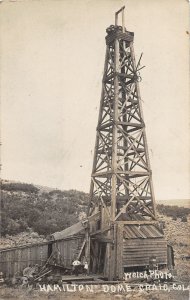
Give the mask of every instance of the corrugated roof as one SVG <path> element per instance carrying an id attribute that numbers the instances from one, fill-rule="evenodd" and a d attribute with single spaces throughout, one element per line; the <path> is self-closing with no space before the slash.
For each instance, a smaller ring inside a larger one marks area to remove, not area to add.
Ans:
<path id="1" fill-rule="evenodd" d="M 73 236 L 77 234 L 82 233 L 80 234 L 84 233 L 84 226 L 82 222 L 79 222 L 59 232 L 56 232 L 51 235 L 51 237 L 55 240 L 60 240 L 68 237 Z"/>
<path id="2" fill-rule="evenodd" d="M 125 225 L 124 228 L 124 238 L 129 239 L 142 238 L 146 239 L 147 238 L 158 238 L 163 237 L 163 235 L 159 229 L 154 225 L 150 224 L 146 225 Z"/>

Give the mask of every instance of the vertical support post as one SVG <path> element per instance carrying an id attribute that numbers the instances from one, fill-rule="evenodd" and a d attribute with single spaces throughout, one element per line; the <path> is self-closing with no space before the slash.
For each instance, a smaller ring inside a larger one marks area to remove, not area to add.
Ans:
<path id="1" fill-rule="evenodd" d="M 88 224 L 86 229 L 85 236 L 86 241 L 85 250 L 85 257 L 87 261 L 88 265 L 89 266 L 90 266 L 90 237 L 89 228 L 89 224 Z M 89 272 L 89 268 L 88 269 L 88 274 Z"/>
<path id="2" fill-rule="evenodd" d="M 119 72 L 119 42 L 117 38 L 115 41 L 115 52 L 114 67 L 115 71 L 114 84 L 114 101 L 113 106 L 114 110 L 113 115 L 113 121 L 114 123 L 113 128 L 112 147 L 112 181 L 111 210 L 111 221 L 113 222 L 115 221 L 116 201 L 116 191 L 117 179 L 116 175 L 117 169 L 117 142 L 118 134 L 117 130 L 118 112 L 118 108 L 119 88 L 119 82 L 117 72 Z"/>
<path id="3" fill-rule="evenodd" d="M 114 74 L 115 72 L 114 81 L 114 97 L 113 110 L 114 108 L 113 115 L 113 123 L 114 123 L 113 127 L 112 148 L 112 170 L 111 187 L 112 185 L 111 192 L 111 228 L 110 233 L 113 244 L 109 246 L 110 248 L 110 257 L 109 276 L 109 280 L 113 280 L 115 276 L 116 269 L 115 258 L 116 253 L 115 226 L 116 206 L 117 184 L 117 175 L 116 177 L 117 169 L 117 152 L 118 132 L 117 128 L 118 116 L 118 112 L 119 90 L 119 81 L 118 77 L 119 67 L 119 41 L 116 37 L 114 48 L 115 46 L 114 59 Z"/>
<path id="4" fill-rule="evenodd" d="M 116 259 L 117 275 L 117 279 L 122 280 L 123 278 L 124 273 L 123 264 L 123 225 L 118 223 L 117 224 L 117 254 Z"/>
<path id="5" fill-rule="evenodd" d="M 115 26 L 117 26 L 118 22 L 118 13 L 116 11 L 115 16 Z"/>
<path id="6" fill-rule="evenodd" d="M 116 235 L 116 226 L 115 222 L 116 210 L 117 183 L 117 175 L 116 177 L 117 169 L 117 152 L 118 144 L 117 146 L 118 138 L 118 132 L 117 128 L 118 116 L 119 89 L 119 81 L 118 77 L 119 67 L 119 41 L 116 37 L 115 41 L 114 50 L 114 74 L 115 72 L 114 79 L 114 97 L 113 110 L 114 108 L 113 115 L 113 121 L 114 125 L 113 126 L 112 149 L 112 170 L 111 187 L 112 185 L 111 192 L 111 223 L 110 236 L 113 242 L 112 245 L 109 245 L 109 250 L 108 252 L 110 257 L 109 270 L 109 280 L 113 280 L 116 276 L 116 250 L 117 246 Z M 123 32 L 124 30 L 124 12 L 125 6 L 123 6 L 120 10 L 115 13 L 115 24 L 117 27 L 118 23 L 118 14 L 122 12 L 122 20 Z"/>
<path id="7" fill-rule="evenodd" d="M 128 176 L 127 172 L 129 168 L 128 167 L 128 160 L 127 156 L 125 156 L 124 161 L 124 168 L 123 168 L 126 173 L 125 177 L 128 179 L 129 179 L 129 174 Z M 127 108 L 125 108 L 125 110 L 123 114 L 123 122 L 126 123 L 127 121 Z M 128 187 L 129 185 L 130 184 L 126 183 L 125 189 L 125 193 L 127 196 L 127 200 L 129 196 L 129 191 Z M 126 90 L 122 89 L 122 98 L 125 102 L 126 96 Z M 128 144 L 127 139 L 124 139 L 124 145 L 123 145 L 126 150 L 128 146 Z M 125 74 L 125 66 L 122 66 L 121 69 L 121 73 Z M 125 54 L 122 51 L 120 55 L 122 60 Z M 122 46 L 124 50 L 125 43 L 124 39 L 122 42 Z M 127 130 L 127 126 L 123 126 L 123 128 L 126 132 Z M 124 16 L 124 9 L 122 12 Z M 123 30 L 124 32 L 124 27 Z M 125 79 L 124 80 L 125 82 Z"/>
<path id="8" fill-rule="evenodd" d="M 122 12 L 122 27 L 124 33 L 125 31 L 125 16 L 124 11 L 125 7 L 123 7 Z"/>
<path id="9" fill-rule="evenodd" d="M 125 6 L 122 7 L 122 8 L 115 13 L 115 26 L 119 25 L 118 24 L 118 16 L 121 12 L 122 14 L 122 23 L 123 33 L 125 30 L 125 18 L 124 14 Z"/>

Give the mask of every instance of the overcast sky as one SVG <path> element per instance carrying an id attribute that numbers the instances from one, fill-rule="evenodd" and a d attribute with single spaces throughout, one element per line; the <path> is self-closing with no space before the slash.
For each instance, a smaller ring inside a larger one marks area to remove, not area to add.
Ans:
<path id="1" fill-rule="evenodd" d="M 143 79 L 140 85 L 153 178 L 156 199 L 171 199 L 190 198 L 190 173 L 189 112 L 188 69 L 189 65 L 188 56 L 188 1 L 182 0 L 130 0 L 126 1 L 114 0 L 49 0 L 7 1 L 3 0 L 0 5 L 1 29 L 1 124 L 2 146 L 1 154 L 2 165 L 2 178 L 64 189 L 76 189 L 88 192 L 89 189 L 101 88 L 101 84 L 105 54 L 105 31 L 108 26 L 114 23 L 114 14 L 124 3 L 126 7 L 126 26 L 128 30 L 136 32 L 134 45 L 137 59 L 143 51 L 142 64 L 146 66 L 141 73 Z"/>

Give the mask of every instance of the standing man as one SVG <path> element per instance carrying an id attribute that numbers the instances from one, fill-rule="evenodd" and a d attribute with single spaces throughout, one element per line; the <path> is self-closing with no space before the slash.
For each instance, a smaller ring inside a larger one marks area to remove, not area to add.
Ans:
<path id="1" fill-rule="evenodd" d="M 85 259 L 84 266 L 84 272 L 86 276 L 88 273 L 88 263 Z"/>

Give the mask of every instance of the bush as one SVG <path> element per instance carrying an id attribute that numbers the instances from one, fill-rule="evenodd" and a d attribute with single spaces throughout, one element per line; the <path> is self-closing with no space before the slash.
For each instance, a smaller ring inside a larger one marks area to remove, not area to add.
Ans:
<path id="1" fill-rule="evenodd" d="M 12 220 L 14 219 L 9 219 L 8 223 L 7 221 L 6 234 L 16 234 L 22 231 L 21 228 L 21 227 L 18 221 Z"/>
<path id="2" fill-rule="evenodd" d="M 187 222 L 187 217 L 185 216 L 184 215 L 181 219 L 182 222 Z"/>
<path id="3" fill-rule="evenodd" d="M 35 187 L 35 186 L 31 184 L 19 183 L 6 183 L 1 185 L 1 189 L 7 191 L 21 191 L 26 192 L 37 193 L 39 189 Z"/>
<path id="4" fill-rule="evenodd" d="M 186 217 L 186 219 L 189 213 L 190 215 L 190 208 L 180 207 L 176 206 L 172 206 L 160 204 L 158 204 L 157 207 L 158 212 L 160 212 L 162 214 L 166 215 L 166 216 L 174 218 L 176 221 L 178 217 L 181 218 Z"/>

